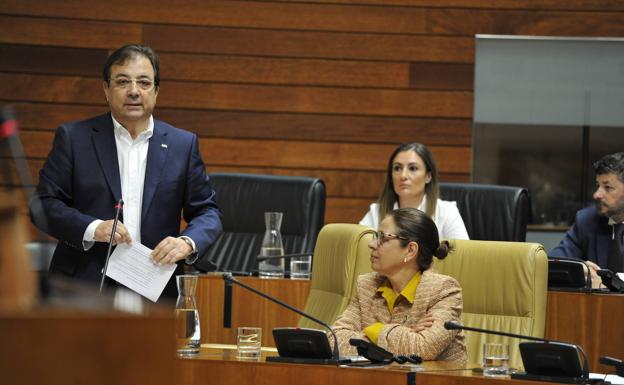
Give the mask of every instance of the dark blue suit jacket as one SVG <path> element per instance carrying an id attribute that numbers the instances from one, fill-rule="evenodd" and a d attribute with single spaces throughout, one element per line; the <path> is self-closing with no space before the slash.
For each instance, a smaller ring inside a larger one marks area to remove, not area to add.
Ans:
<path id="1" fill-rule="evenodd" d="M 31 217 L 35 225 L 59 241 L 50 266 L 50 272 L 90 281 L 99 281 L 104 263 L 107 244 L 98 242 L 88 251 L 83 250 L 82 239 L 87 226 L 96 219 L 108 220 L 114 218 L 114 205 L 121 197 L 121 186 L 113 123 L 109 113 L 84 121 L 65 124 L 57 129 L 52 149 L 41 171 L 36 195 L 40 200 L 43 213 L 35 212 L 35 206 L 31 205 Z M 193 239 L 200 255 L 214 242 L 222 230 L 219 210 L 215 201 L 215 194 L 206 178 L 205 167 L 200 155 L 196 135 L 154 119 L 154 132 L 149 141 L 141 216 L 141 243 L 152 249 L 165 237 L 185 235 Z M 168 296 L 175 296 L 176 291 L 173 278 L 164 293 Z M 181 213 L 188 226 L 180 233 Z"/>
<path id="2" fill-rule="evenodd" d="M 578 211 L 576 214 L 575 222 L 557 247 L 550 251 L 549 256 L 554 257 L 563 257 L 574 258 L 591 261 L 606 269 L 608 260 L 609 248 L 612 232 L 612 227 L 608 223 L 608 218 L 599 214 L 594 205 Z"/>

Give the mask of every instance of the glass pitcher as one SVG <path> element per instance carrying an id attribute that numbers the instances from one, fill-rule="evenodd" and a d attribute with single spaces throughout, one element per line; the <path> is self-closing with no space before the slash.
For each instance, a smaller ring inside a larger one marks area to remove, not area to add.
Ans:
<path id="1" fill-rule="evenodd" d="M 194 275 L 178 275 L 176 279 L 178 291 L 178 296 L 175 309 L 176 335 L 176 343 L 178 355 L 191 355 L 199 353 L 200 347 L 200 326 L 198 312 L 195 297 L 195 292 L 198 280 L 198 276 Z"/>
<path id="2" fill-rule="evenodd" d="M 266 229 L 262 243 L 260 257 L 280 257 L 284 255 L 284 251 L 280 229 L 283 217 L 283 213 L 279 212 L 264 212 Z M 259 278 L 284 278 L 284 268 L 285 264 L 283 258 L 277 258 L 273 259 L 259 260 Z"/>

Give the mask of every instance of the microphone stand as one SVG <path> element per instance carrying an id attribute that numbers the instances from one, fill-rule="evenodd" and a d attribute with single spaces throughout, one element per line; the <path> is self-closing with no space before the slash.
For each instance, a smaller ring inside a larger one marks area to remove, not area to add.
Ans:
<path id="1" fill-rule="evenodd" d="M 485 329 L 473 327 L 465 326 L 454 321 L 445 321 L 444 326 L 445 330 L 465 330 L 489 334 L 490 334 L 535 341 L 544 343 L 544 347 L 556 345 L 565 345 L 578 349 L 583 356 L 582 370 L 582 379 L 584 384 L 589 381 L 589 365 L 586 353 L 584 351 L 580 345 L 573 345 L 560 341 L 530 336 Z M 531 378 L 536 380 L 560 382 L 556 376 L 548 376 L 547 380 L 545 376 L 542 376 L 545 378 Z M 512 374 L 511 378 L 525 378 L 520 374 Z"/>
<path id="2" fill-rule="evenodd" d="M 491 330 L 472 327 L 466 326 L 453 321 L 445 321 L 444 328 L 448 330 L 464 330 L 477 332 L 508 337 L 523 339 L 536 341 L 548 343 L 557 342 L 562 342 L 560 341 L 552 340 L 530 336 Z"/>
<path id="3" fill-rule="evenodd" d="M 332 355 L 336 363 L 339 363 L 340 359 L 337 335 L 335 333 L 329 325 L 323 321 L 312 316 L 290 305 L 264 293 L 252 287 L 237 280 L 229 273 L 223 273 L 223 279 L 228 283 L 233 283 L 242 287 L 264 298 L 269 300 L 294 312 L 306 318 L 323 326 L 329 330 L 332 334 L 334 341 L 334 345 Z"/>
<path id="4" fill-rule="evenodd" d="M 100 295 L 102 292 L 107 270 L 108 265 L 111 253 L 117 226 L 119 219 L 120 214 L 124 203 L 122 199 L 120 199 L 115 206 L 116 211 L 110 238 L 108 244 L 108 249 L 107 253 L 104 267 L 102 271 L 102 275 L 99 290 Z"/>

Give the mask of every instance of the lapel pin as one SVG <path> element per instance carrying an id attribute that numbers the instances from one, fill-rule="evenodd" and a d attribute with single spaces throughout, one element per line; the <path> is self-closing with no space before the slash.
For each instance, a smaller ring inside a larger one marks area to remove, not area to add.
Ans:
<path id="1" fill-rule="evenodd" d="M 163 148 L 167 148 L 168 147 L 167 144 L 163 144 L 165 143 L 161 144 L 162 149 Z"/>

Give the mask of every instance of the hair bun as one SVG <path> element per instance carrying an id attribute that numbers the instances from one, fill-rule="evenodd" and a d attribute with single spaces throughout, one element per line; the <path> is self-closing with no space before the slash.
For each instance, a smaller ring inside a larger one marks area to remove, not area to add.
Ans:
<path id="1" fill-rule="evenodd" d="M 445 258 L 448 254 L 450 250 L 450 245 L 448 241 L 444 240 L 439 245 L 434 254 L 435 257 L 441 260 Z"/>

